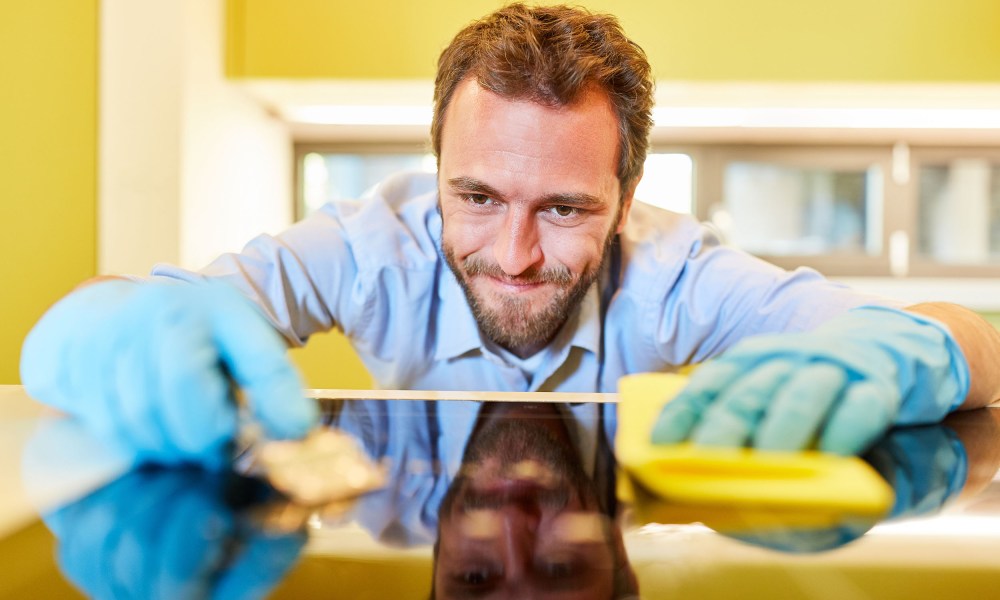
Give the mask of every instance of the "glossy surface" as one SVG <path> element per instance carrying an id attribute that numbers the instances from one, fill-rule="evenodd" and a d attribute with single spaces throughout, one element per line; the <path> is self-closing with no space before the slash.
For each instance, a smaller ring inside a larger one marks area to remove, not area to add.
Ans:
<path id="1" fill-rule="evenodd" d="M 0 558 L 5 564 L 0 597 L 276 597 L 427 598 L 433 584 L 438 597 L 599 597 L 782 598 L 838 598 L 991 597 L 1000 578 L 1000 410 L 988 409 L 951 416 L 943 425 L 893 431 L 864 457 L 896 492 L 889 517 L 836 519 L 802 509 L 780 510 L 736 502 L 728 504 L 665 503 L 634 484 L 625 503 L 606 440 L 614 439 L 611 419 L 554 404 L 355 400 L 322 402 L 327 424 L 355 437 L 368 455 L 386 469 L 387 486 L 355 499 L 312 508 L 292 504 L 261 480 L 194 469 L 130 468 L 130 460 L 31 402 L 17 386 L 0 387 L 1 474 L 6 492 L 0 505 Z M 461 414 L 474 416 L 463 429 Z"/>

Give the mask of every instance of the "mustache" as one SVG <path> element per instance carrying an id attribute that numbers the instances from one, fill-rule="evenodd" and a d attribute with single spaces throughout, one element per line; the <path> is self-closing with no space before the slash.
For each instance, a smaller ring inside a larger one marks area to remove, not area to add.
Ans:
<path id="1" fill-rule="evenodd" d="M 560 285 L 569 285 L 574 281 L 569 268 L 564 266 L 544 267 L 527 271 L 515 276 L 509 276 L 497 263 L 489 261 L 480 257 L 470 256 L 463 260 L 463 266 L 468 276 L 474 276 L 483 275 L 506 281 L 528 284 L 549 283 Z"/>

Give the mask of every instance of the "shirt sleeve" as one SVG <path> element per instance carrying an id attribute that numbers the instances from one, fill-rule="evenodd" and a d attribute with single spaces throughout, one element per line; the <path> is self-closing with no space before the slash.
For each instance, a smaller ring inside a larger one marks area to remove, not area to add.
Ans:
<path id="1" fill-rule="evenodd" d="M 414 177 L 405 174 L 382 183 L 365 199 L 329 203 L 277 236 L 261 235 L 247 244 L 241 252 L 224 254 L 204 268 L 196 272 L 165 264 L 155 265 L 152 275 L 188 281 L 215 279 L 231 284 L 256 304 L 276 329 L 294 346 L 302 346 L 312 334 L 338 328 L 351 338 L 382 339 L 395 311 L 386 306 L 416 292 L 411 288 L 419 281 L 422 285 L 427 278 L 405 277 L 404 273 L 433 271 L 437 258 L 437 249 L 428 225 L 436 207 L 432 176 Z"/>
<path id="2" fill-rule="evenodd" d="M 721 245 L 711 230 L 686 217 L 672 215 L 666 234 L 646 235 L 632 245 L 633 262 L 648 280 L 640 299 L 642 322 L 655 325 L 649 329 L 655 351 L 666 364 L 679 365 L 698 363 L 723 352 L 740 340 L 758 334 L 807 331 L 854 307 L 868 305 L 902 307 L 903 303 L 889 298 L 862 293 L 826 279 L 816 271 L 806 268 L 787 271 L 732 247 Z"/>
<path id="3" fill-rule="evenodd" d="M 277 236 L 263 235 L 254 238 L 238 253 L 225 253 L 200 271 L 189 271 L 173 265 L 157 264 L 151 274 L 187 281 L 221 280 L 235 287 L 256 304 L 276 329 L 294 346 L 302 346 L 311 334 L 337 327 L 341 319 L 346 319 L 353 308 L 344 299 L 349 297 L 351 284 L 356 278 L 358 265 L 341 223 L 340 214 L 347 207 L 327 205 Z"/>
<path id="4" fill-rule="evenodd" d="M 700 362 L 724 351 L 742 338 L 767 333 L 808 331 L 854 307 L 865 305 L 898 305 L 893 300 L 857 292 L 845 286 L 831 282 L 812 269 L 800 268 L 789 272 L 732 248 L 716 247 L 701 250 L 687 263 L 666 302 L 660 334 L 661 340 L 679 335 L 699 340 L 686 363 Z"/>

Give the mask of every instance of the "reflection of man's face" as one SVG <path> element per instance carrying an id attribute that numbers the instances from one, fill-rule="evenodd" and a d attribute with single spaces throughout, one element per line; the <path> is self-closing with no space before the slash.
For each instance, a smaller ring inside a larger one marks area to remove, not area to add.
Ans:
<path id="1" fill-rule="evenodd" d="M 586 89 L 574 103 L 564 107 L 547 107 L 529 100 L 509 100 L 482 88 L 472 77 L 459 84 L 448 107 L 442 130 L 438 183 L 443 226 L 442 246 L 447 262 L 461 284 L 483 332 L 494 341 L 522 357 L 535 353 L 555 335 L 597 276 L 614 235 L 625 221 L 632 197 L 628 193 L 624 202 L 617 176 L 618 122 L 607 94 L 595 88 Z"/>
<path id="2" fill-rule="evenodd" d="M 440 529 L 434 587 L 439 598 L 612 598 L 615 559 L 609 519 L 600 513 L 593 484 L 584 473 L 574 450 L 538 420 L 521 418 L 487 422 L 468 445 L 462 471 L 442 504 L 439 522 Z"/>

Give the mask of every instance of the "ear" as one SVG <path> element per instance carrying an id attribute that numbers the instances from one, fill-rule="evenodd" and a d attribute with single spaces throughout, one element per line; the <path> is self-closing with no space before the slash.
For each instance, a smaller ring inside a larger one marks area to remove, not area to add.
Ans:
<path id="1" fill-rule="evenodd" d="M 642 177 L 642 171 L 630 184 L 626 192 L 622 197 L 620 210 L 621 212 L 618 224 L 616 230 L 616 234 L 621 233 L 627 223 L 634 198 L 635 191 Z"/>

